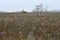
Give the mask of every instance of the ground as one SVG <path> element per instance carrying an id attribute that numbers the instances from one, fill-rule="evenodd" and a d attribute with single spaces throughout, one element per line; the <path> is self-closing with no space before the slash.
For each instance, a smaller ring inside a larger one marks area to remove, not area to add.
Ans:
<path id="1" fill-rule="evenodd" d="M 45 40 L 50 40 L 48 39 L 52 40 L 51 39 L 55 40 L 56 38 L 56 40 L 60 39 L 60 13 L 58 12 L 54 13 L 56 12 L 49 12 L 40 14 L 34 13 L 8 13 L 2 14 L 1 12 L 0 17 L 0 39 L 3 40 L 40 40 L 38 39 Z"/>

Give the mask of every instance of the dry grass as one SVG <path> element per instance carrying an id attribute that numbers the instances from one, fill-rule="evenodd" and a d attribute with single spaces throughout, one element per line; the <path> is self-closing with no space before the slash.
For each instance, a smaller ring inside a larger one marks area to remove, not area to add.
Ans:
<path id="1" fill-rule="evenodd" d="M 41 15 L 32 14 L 28 13 L 30 14 L 0 14 L 0 40 L 40 40 L 38 39 L 45 40 L 50 40 L 48 39 L 52 40 L 50 39 L 55 40 L 55 39 L 58 40 L 59 39 L 60 40 L 60 14 L 58 13 L 53 14 Z"/>

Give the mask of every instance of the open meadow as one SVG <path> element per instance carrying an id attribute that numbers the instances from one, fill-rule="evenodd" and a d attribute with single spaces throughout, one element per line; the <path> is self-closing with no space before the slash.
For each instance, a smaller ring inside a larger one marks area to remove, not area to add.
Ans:
<path id="1" fill-rule="evenodd" d="M 37 14 L 31 13 L 4 13 L 6 14 L 2 13 L 0 15 L 0 40 L 60 40 L 60 13 L 56 13 L 58 12 L 54 13 L 53 12 L 51 13 L 45 13 L 39 14 L 35 13 Z"/>

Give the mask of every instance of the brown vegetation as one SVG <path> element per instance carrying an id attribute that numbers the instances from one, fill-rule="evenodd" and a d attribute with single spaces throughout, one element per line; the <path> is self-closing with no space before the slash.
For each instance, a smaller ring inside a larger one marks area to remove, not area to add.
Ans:
<path id="1" fill-rule="evenodd" d="M 22 13 L 24 14 L 0 14 L 0 40 L 60 40 L 60 15 L 59 17 L 60 14 L 59 13 L 51 14 L 53 13 L 49 14 L 45 15 L 46 14 L 43 15 L 39 14 L 41 15 L 32 14 L 28 13 L 30 14 L 26 14 Z"/>

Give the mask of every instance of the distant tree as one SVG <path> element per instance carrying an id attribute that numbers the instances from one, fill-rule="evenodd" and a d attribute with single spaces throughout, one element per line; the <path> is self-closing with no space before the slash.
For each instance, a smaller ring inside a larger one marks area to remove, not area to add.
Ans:
<path id="1" fill-rule="evenodd" d="M 36 5 L 34 10 L 32 11 L 35 12 L 39 13 L 45 11 L 46 13 L 47 9 L 47 5 L 45 8 L 43 5 L 44 4 L 38 4 L 40 5 Z"/>
<path id="2" fill-rule="evenodd" d="M 43 8 L 43 4 L 38 4 L 40 5 L 36 5 L 34 11 L 37 12 L 42 12 Z"/>
<path id="3" fill-rule="evenodd" d="M 27 10 L 26 12 L 23 8 L 21 12 L 22 13 L 27 13 Z"/>
<path id="4" fill-rule="evenodd" d="M 45 11 L 46 13 L 47 11 L 48 6 L 46 4 Z"/>

